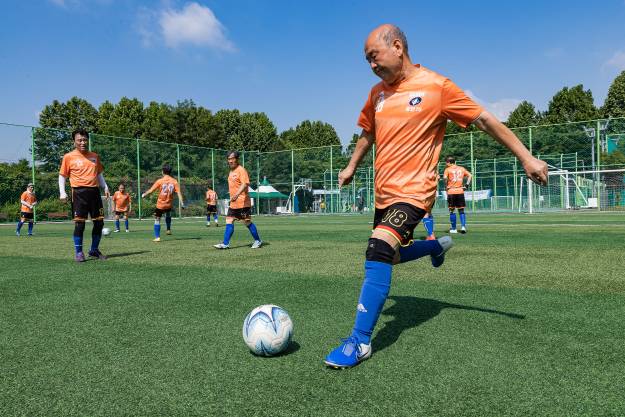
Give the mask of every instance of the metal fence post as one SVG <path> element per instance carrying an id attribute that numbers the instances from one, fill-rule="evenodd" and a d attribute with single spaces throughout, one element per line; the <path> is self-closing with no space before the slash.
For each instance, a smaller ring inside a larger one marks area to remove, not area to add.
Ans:
<path id="1" fill-rule="evenodd" d="M 292 214 L 296 213 L 295 212 L 295 194 L 294 173 L 294 151 L 292 148 L 291 153 L 291 175 L 292 195 Z"/>
<path id="2" fill-rule="evenodd" d="M 334 213 L 334 207 L 333 188 L 333 150 L 331 144 L 330 146 L 330 191 L 331 213 Z"/>
<path id="3" fill-rule="evenodd" d="M 211 148 L 211 171 L 212 189 L 216 191 L 215 178 L 214 159 L 214 150 L 215 149 Z"/>
<path id="4" fill-rule="evenodd" d="M 471 185 L 472 201 L 472 212 L 475 212 L 476 209 L 475 204 L 475 191 L 477 171 L 474 158 L 474 141 L 473 132 L 470 132 L 470 155 L 471 163 L 470 163 L 472 175 Z"/>
<path id="5" fill-rule="evenodd" d="M 257 186 L 256 201 L 257 215 L 261 214 L 260 213 L 260 189 L 259 191 L 260 185 L 260 155 L 261 155 L 260 151 L 257 151 Z"/>
<path id="6" fill-rule="evenodd" d="M 180 170 L 180 145 L 176 143 L 177 157 L 177 175 L 178 183 L 181 190 L 182 183 L 181 185 Z M 182 218 L 182 205 L 180 199 L 178 199 L 178 206 L 179 218 Z"/>
<path id="7" fill-rule="evenodd" d="M 36 185 L 35 180 L 35 145 L 34 132 L 34 128 L 31 128 L 31 182 L 33 183 L 33 187 L 37 186 Z M 36 204 L 33 210 L 33 221 L 36 222 L 37 220 L 37 208 Z"/>
<path id="8" fill-rule="evenodd" d="M 496 158 L 493 158 L 493 193 L 495 198 L 494 199 L 494 208 L 497 209 L 497 198 L 496 200 L 497 194 L 497 173 Z"/>
<path id="9" fill-rule="evenodd" d="M 141 205 L 142 199 L 141 194 L 140 171 L 140 147 L 139 140 L 137 137 L 136 142 L 136 156 L 137 178 L 137 188 L 138 210 L 138 215 L 139 221 L 142 217 L 142 210 Z"/>

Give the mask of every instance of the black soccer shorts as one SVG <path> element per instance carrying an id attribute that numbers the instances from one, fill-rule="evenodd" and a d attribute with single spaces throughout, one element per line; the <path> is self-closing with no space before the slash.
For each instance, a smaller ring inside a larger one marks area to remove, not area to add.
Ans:
<path id="1" fill-rule="evenodd" d="M 92 220 L 102 220 L 104 217 L 104 213 L 102 201 L 99 188 L 97 187 L 74 187 L 72 190 L 72 209 L 74 220 L 85 220 L 90 216 Z"/>
<path id="2" fill-rule="evenodd" d="M 251 219 L 251 207 L 244 207 L 242 208 L 229 208 L 227 213 L 227 217 L 232 217 L 238 220 L 244 220 Z"/>
<path id="3" fill-rule="evenodd" d="M 382 229 L 392 234 L 403 245 L 408 244 L 413 238 L 413 231 L 427 212 L 420 208 L 414 206 L 408 203 L 403 203 L 395 203 L 383 209 L 375 209 L 373 229 Z"/>
<path id="4" fill-rule="evenodd" d="M 465 205 L 466 206 L 464 193 L 460 193 L 462 194 L 447 194 L 448 209 L 449 208 L 451 209 L 456 208 L 465 208 Z"/>

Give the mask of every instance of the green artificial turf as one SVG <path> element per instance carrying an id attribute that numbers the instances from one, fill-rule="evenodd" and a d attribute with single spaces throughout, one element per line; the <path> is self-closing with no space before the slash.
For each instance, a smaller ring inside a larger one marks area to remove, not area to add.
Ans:
<path id="1" fill-rule="evenodd" d="M 0 226 L 0 415 L 93 416 L 151 415 L 244 416 L 620 416 L 625 415 L 625 220 L 624 214 L 577 214 L 535 215 L 468 215 L 469 234 L 453 236 L 456 243 L 442 268 L 434 269 L 427 258 L 395 267 L 391 292 L 373 338 L 373 357 L 354 369 L 338 371 L 323 367 L 322 358 L 350 332 L 362 277 L 364 254 L 371 216 L 277 217 L 255 219 L 265 247 L 251 251 L 249 231 L 237 223 L 231 249 L 219 252 L 211 247 L 221 239 L 224 228 L 206 228 L 201 219 L 174 220 L 172 237 L 164 235 L 161 244 L 151 242 L 151 221 L 131 221 L 132 234 L 120 233 L 104 238 L 100 247 L 111 259 L 77 264 L 73 262 L 72 224 L 37 224 L 34 237 L 14 237 L 14 226 Z M 294 321 L 294 340 L 286 354 L 271 358 L 253 357 L 242 341 L 241 328 L 244 317 L 255 306 L 269 303 L 283 306 Z M 447 226 L 445 216 L 438 215 L 437 234 L 442 235 Z M 88 224 L 85 243 L 91 242 Z M 416 236 L 425 234 L 419 225 Z"/>

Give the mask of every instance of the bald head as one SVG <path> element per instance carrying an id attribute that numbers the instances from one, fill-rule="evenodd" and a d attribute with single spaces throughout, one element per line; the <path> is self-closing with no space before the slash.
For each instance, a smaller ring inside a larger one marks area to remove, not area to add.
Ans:
<path id="1" fill-rule="evenodd" d="M 371 32 L 367 38 L 365 45 L 365 55 L 374 73 L 388 84 L 393 84 L 405 78 L 409 72 L 413 70 L 408 51 L 408 43 L 405 35 L 397 26 L 390 24 L 385 24 L 378 27 Z"/>

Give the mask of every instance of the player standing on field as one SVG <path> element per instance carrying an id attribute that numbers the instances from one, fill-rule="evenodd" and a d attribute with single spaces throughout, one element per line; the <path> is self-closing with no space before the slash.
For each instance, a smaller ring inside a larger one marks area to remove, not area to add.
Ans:
<path id="1" fill-rule="evenodd" d="M 159 190 L 156 207 L 154 215 L 155 219 L 154 224 L 154 242 L 160 242 L 160 232 L 161 228 L 160 223 L 163 214 L 165 214 L 166 226 L 166 234 L 171 236 L 171 211 L 173 206 L 174 192 L 178 195 L 180 205 L 184 207 L 184 201 L 177 181 L 171 175 L 172 167 L 166 163 L 162 168 L 163 177 L 157 180 L 149 190 L 142 194 L 143 199 L 157 189 Z"/>
<path id="2" fill-rule="evenodd" d="M 457 233 L 456 224 L 456 218 L 455 209 L 458 209 L 461 223 L 461 233 L 466 233 L 466 215 L 464 211 L 466 205 L 464 192 L 465 188 L 464 182 L 464 178 L 467 178 L 466 184 L 467 188 L 470 185 L 472 177 L 470 172 L 463 167 L 457 165 L 454 157 L 450 156 L 446 158 L 446 168 L 443 175 L 446 182 L 446 186 L 448 206 L 450 214 L 450 223 L 451 227 L 449 232 L 453 234 Z"/>
<path id="3" fill-rule="evenodd" d="M 339 186 L 350 184 L 357 167 L 374 142 L 376 143 L 375 174 L 375 206 L 374 229 L 366 250 L 365 275 L 357 307 L 355 323 L 351 335 L 327 356 L 324 362 L 330 367 L 345 368 L 354 366 L 371 356 L 371 336 L 390 289 L 393 264 L 406 262 L 430 255 L 433 267 L 439 267 L 444 261 L 444 254 L 453 245 L 449 236 L 430 241 L 411 241 L 412 233 L 418 223 L 431 208 L 436 196 L 437 167 L 448 118 L 464 128 L 472 123 L 510 149 L 521 162 L 529 178 L 541 184 L 547 183 L 547 165 L 531 155 L 514 134 L 491 114 L 474 102 L 450 80 L 422 66 L 411 64 L 406 37 L 398 27 L 386 24 L 377 28 L 368 36 L 365 46 L 365 55 L 372 71 L 383 80 L 372 88 L 358 121 L 363 130 L 347 167 L 339 173 Z"/>
<path id="4" fill-rule="evenodd" d="M 128 217 L 131 209 L 131 198 L 130 194 L 126 193 L 124 184 L 119 184 L 118 189 L 113 195 L 112 200 L 114 205 L 115 223 L 115 228 L 114 232 L 116 233 L 120 232 L 120 216 L 123 216 L 125 221 L 125 231 L 129 233 L 129 221 Z"/>
<path id="5" fill-rule="evenodd" d="M 89 256 L 104 260 L 108 258 L 100 252 L 99 247 L 104 223 L 103 208 L 99 187 L 103 187 L 107 200 L 110 196 L 109 189 L 102 174 L 103 167 L 97 154 L 92 152 L 88 151 L 88 133 L 83 129 L 76 129 L 72 134 L 75 150 L 64 155 L 60 168 L 58 181 L 61 201 L 67 202 L 67 195 L 65 189 L 66 178 L 70 179 L 72 198 L 72 209 L 75 226 L 74 233 L 75 261 L 84 263 L 85 259 L 82 247 L 86 220 L 90 216 L 93 222 L 92 241 Z"/>
<path id="6" fill-rule="evenodd" d="M 206 218 L 207 222 L 205 226 L 210 227 L 210 219 L 211 215 L 213 215 L 216 228 L 219 226 L 218 219 L 217 203 L 218 197 L 216 192 L 210 188 L 210 184 L 206 192 L 205 199 L 207 205 L 206 212 Z"/>
<path id="7" fill-rule="evenodd" d="M 224 233 L 224 241 L 213 246 L 218 249 L 228 249 L 230 240 L 234 231 L 234 221 L 239 220 L 243 221 L 254 239 L 251 248 L 256 249 L 261 247 L 262 243 L 255 225 L 252 221 L 251 214 L 251 200 L 249 194 L 249 190 L 250 180 L 247 171 L 239 163 L 239 152 L 233 151 L 228 153 L 227 159 L 230 170 L 228 180 L 230 199 L 230 203 L 226 217 L 226 227 Z"/>
<path id="8" fill-rule="evenodd" d="M 20 236 L 21 228 L 25 222 L 28 222 L 28 236 L 32 236 L 33 232 L 34 220 L 33 207 L 37 204 L 37 200 L 34 191 L 34 186 L 32 183 L 28 183 L 26 191 L 21 194 L 20 199 L 21 206 L 20 211 L 20 219 L 17 224 L 16 231 L 16 235 Z"/>

